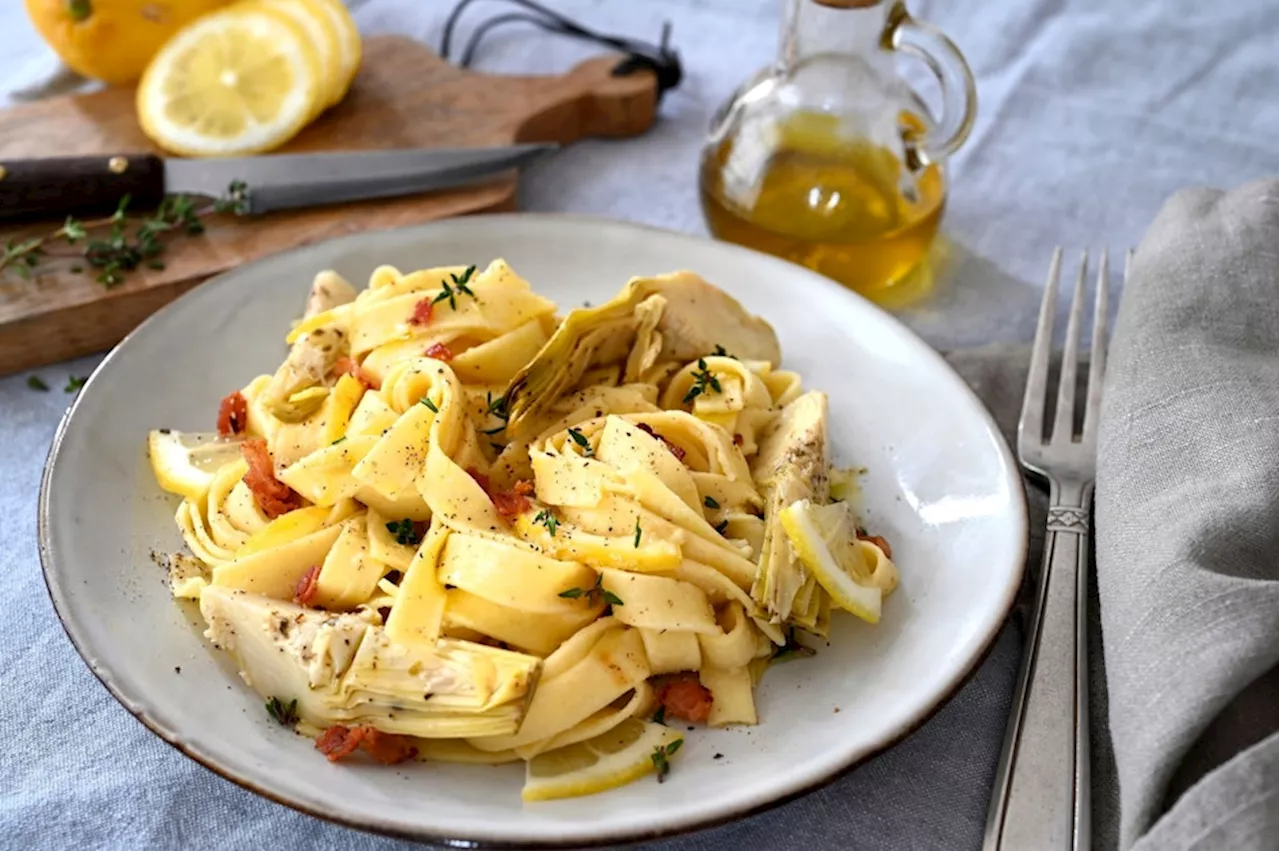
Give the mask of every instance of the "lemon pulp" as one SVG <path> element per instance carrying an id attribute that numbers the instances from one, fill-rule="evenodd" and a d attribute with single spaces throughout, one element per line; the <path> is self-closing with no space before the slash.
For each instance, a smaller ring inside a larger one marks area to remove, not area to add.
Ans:
<path id="1" fill-rule="evenodd" d="M 276 147 L 298 132 L 323 102 L 322 75 L 317 52 L 302 28 L 282 12 L 254 4 L 233 6 L 196 21 L 165 45 L 145 73 L 137 92 L 138 113 L 144 132 L 163 147 L 183 155 L 209 156 L 251 153 Z"/>

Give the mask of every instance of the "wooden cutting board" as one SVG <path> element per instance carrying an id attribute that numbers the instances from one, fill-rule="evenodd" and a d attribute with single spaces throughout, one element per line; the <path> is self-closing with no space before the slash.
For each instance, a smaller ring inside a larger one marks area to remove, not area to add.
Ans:
<path id="1" fill-rule="evenodd" d="M 648 69 L 613 77 L 620 56 L 604 56 L 586 61 L 560 77 L 489 76 L 451 66 L 420 44 L 406 38 L 383 36 L 366 40 L 364 64 L 348 96 L 280 151 L 290 152 L 482 146 L 548 141 L 564 144 L 586 137 L 615 137 L 641 134 L 654 122 L 657 101 L 655 76 Z M 512 172 L 484 184 L 416 196 L 281 213 L 252 218 L 225 216 L 208 219 L 205 236 L 175 239 L 164 254 L 164 269 L 137 268 L 123 284 L 108 290 L 89 272 L 73 273 L 65 263 L 27 280 L 8 270 L 0 272 L 0 375 L 109 348 L 158 308 L 210 276 L 265 255 L 351 233 L 418 223 L 462 214 L 515 209 L 516 175 Z M 135 124 L 132 89 L 109 89 L 95 93 L 47 100 L 0 111 L 0 166 L 6 158 L 107 154 L 155 150 Z M 58 223 L 25 223 L 0 229 L 0 240 L 49 233 Z"/>

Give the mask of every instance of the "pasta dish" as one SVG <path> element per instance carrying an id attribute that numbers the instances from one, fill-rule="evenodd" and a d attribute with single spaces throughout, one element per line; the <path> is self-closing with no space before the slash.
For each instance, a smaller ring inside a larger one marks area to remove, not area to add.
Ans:
<path id="1" fill-rule="evenodd" d="M 175 519 L 190 552 L 170 557 L 173 595 L 197 602 L 212 644 L 230 655 L 273 719 L 312 737 L 329 760 L 526 762 L 526 801 L 592 793 L 670 770 L 687 722 L 714 726 L 758 723 L 755 689 L 770 663 L 811 651 L 797 636 L 827 637 L 833 609 L 876 623 L 898 580 L 888 543 L 858 526 L 856 471 L 833 467 L 828 457 L 827 397 L 784 368 L 774 329 L 719 289 L 688 272 L 631 280 L 613 300 L 564 314 L 499 259 L 485 268 L 377 269 L 362 292 L 329 270 L 317 275 L 281 366 L 222 399 L 215 433 L 151 432 L 149 454 L 159 486 L 182 497 Z"/>

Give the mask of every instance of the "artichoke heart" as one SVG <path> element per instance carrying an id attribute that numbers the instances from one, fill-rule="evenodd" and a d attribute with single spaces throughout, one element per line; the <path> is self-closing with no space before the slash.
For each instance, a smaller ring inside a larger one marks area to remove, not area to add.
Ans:
<path id="1" fill-rule="evenodd" d="M 814 391 L 805 394 L 786 405 L 762 441 L 751 475 L 764 491 L 765 531 L 755 579 L 751 591 L 752 598 L 766 610 L 774 623 L 792 621 L 811 628 L 816 621 L 809 609 L 809 597 L 796 600 L 808 579 L 802 565 L 792 552 L 779 517 L 782 511 L 798 500 L 807 499 L 819 505 L 827 504 L 829 492 L 826 451 L 827 399 L 824 393 Z"/>
<path id="2" fill-rule="evenodd" d="M 318 410 L 328 393 L 327 388 L 321 386 L 332 372 L 339 359 L 348 353 L 349 345 L 347 336 L 340 328 L 325 326 L 310 332 L 293 344 L 287 357 L 262 392 L 261 399 L 267 410 L 279 420 L 289 423 L 298 423 Z"/>
<path id="3" fill-rule="evenodd" d="M 228 588 L 208 587 L 201 596 L 200 607 L 208 626 L 206 637 L 233 657 L 247 683 L 266 698 L 276 697 L 287 702 L 296 699 L 300 720 L 317 727 L 371 725 L 382 731 L 426 738 L 451 738 L 512 734 L 519 728 L 542 667 L 540 658 L 456 639 L 441 639 L 434 648 L 407 647 L 391 642 L 375 615 L 365 612 L 338 615 Z"/>
<path id="4" fill-rule="evenodd" d="M 747 312 L 738 301 L 691 272 L 679 272 L 654 278 L 633 278 L 619 295 L 603 306 L 572 310 L 536 357 L 513 378 L 507 389 L 508 435 L 519 436 L 523 424 L 531 420 L 577 384 L 588 369 L 642 360 L 655 364 L 674 362 L 682 364 L 712 353 L 718 345 L 740 358 L 778 364 L 782 358 L 776 334 L 766 321 Z M 652 321 L 659 302 L 662 316 Z M 637 346 L 642 350 L 635 358 L 629 357 Z M 631 372 L 642 366 L 633 362 Z"/>

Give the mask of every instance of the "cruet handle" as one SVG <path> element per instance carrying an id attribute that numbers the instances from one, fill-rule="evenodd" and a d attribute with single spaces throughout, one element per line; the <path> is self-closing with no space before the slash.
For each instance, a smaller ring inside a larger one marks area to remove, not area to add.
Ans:
<path id="1" fill-rule="evenodd" d="M 976 86 L 968 64 L 954 43 L 938 29 L 929 24 L 910 17 L 900 3 L 886 30 L 887 44 L 894 50 L 922 60 L 938 80 L 941 89 L 943 104 L 937 123 L 916 145 L 916 152 L 921 161 L 920 165 L 939 161 L 957 151 L 967 138 L 974 124 L 977 102 Z"/>

